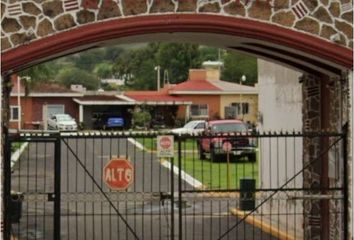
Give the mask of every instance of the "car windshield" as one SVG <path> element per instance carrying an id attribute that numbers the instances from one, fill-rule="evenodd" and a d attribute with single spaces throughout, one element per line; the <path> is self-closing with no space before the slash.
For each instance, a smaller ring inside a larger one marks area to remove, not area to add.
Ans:
<path id="1" fill-rule="evenodd" d="M 246 132 L 247 130 L 246 126 L 244 124 L 240 123 L 225 123 L 221 124 L 216 124 L 211 126 L 212 133 L 213 132 L 217 133 L 224 132 Z"/>
<path id="2" fill-rule="evenodd" d="M 189 122 L 182 127 L 184 128 L 193 128 L 196 124 L 198 122 L 192 121 L 190 122 Z"/>
<path id="3" fill-rule="evenodd" d="M 70 121 L 73 119 L 68 115 L 57 115 L 57 120 L 60 121 Z"/>

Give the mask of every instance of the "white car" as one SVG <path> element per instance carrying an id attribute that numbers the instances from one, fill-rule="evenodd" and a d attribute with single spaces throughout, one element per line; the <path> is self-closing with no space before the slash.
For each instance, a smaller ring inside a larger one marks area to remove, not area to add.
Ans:
<path id="1" fill-rule="evenodd" d="M 48 119 L 48 129 L 54 129 L 66 131 L 76 131 L 77 129 L 77 124 L 75 120 L 70 115 L 66 114 L 56 114 L 54 115 Z"/>
<path id="2" fill-rule="evenodd" d="M 171 132 L 177 134 L 191 134 L 200 133 L 204 131 L 206 123 L 206 121 L 202 120 L 194 120 L 187 123 L 181 128 L 172 129 Z"/>

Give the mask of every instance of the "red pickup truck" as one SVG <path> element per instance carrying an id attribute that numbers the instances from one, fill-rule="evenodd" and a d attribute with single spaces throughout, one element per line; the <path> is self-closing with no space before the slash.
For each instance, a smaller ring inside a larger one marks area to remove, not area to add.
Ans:
<path id="1" fill-rule="evenodd" d="M 229 154 L 238 157 L 238 158 L 247 157 L 249 162 L 256 162 L 256 148 L 252 146 L 251 142 L 249 138 L 244 136 L 249 132 L 246 126 L 242 121 L 236 120 L 215 120 L 213 121 L 209 121 L 206 126 L 206 135 L 200 139 L 199 144 L 199 153 L 200 159 L 206 159 L 206 153 L 210 153 L 210 157 L 211 161 L 214 161 L 226 159 L 227 150 Z"/>

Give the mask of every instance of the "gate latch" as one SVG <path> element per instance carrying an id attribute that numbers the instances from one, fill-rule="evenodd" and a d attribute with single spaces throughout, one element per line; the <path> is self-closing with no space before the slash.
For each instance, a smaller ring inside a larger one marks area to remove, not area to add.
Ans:
<path id="1" fill-rule="evenodd" d="M 160 201 L 162 201 L 162 205 L 164 205 L 164 200 L 168 199 L 172 199 L 172 195 L 168 193 L 164 192 L 160 192 Z"/>
<path id="2" fill-rule="evenodd" d="M 48 199 L 47 197 L 48 201 L 54 201 L 55 199 L 55 194 L 53 193 L 48 193 L 47 195 Z"/>

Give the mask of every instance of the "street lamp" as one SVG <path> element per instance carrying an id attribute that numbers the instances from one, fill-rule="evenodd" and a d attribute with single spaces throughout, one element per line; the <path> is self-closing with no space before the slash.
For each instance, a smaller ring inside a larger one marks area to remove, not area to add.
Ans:
<path id="1" fill-rule="evenodd" d="M 244 75 L 243 74 L 240 80 L 240 109 L 242 116 L 241 120 L 243 120 L 243 111 L 242 96 L 242 82 L 245 82 L 246 80 L 246 76 Z"/>
<path id="2" fill-rule="evenodd" d="M 160 71 L 161 69 L 160 65 L 156 66 L 154 69 L 156 72 L 157 70 L 157 91 L 160 91 Z"/>

